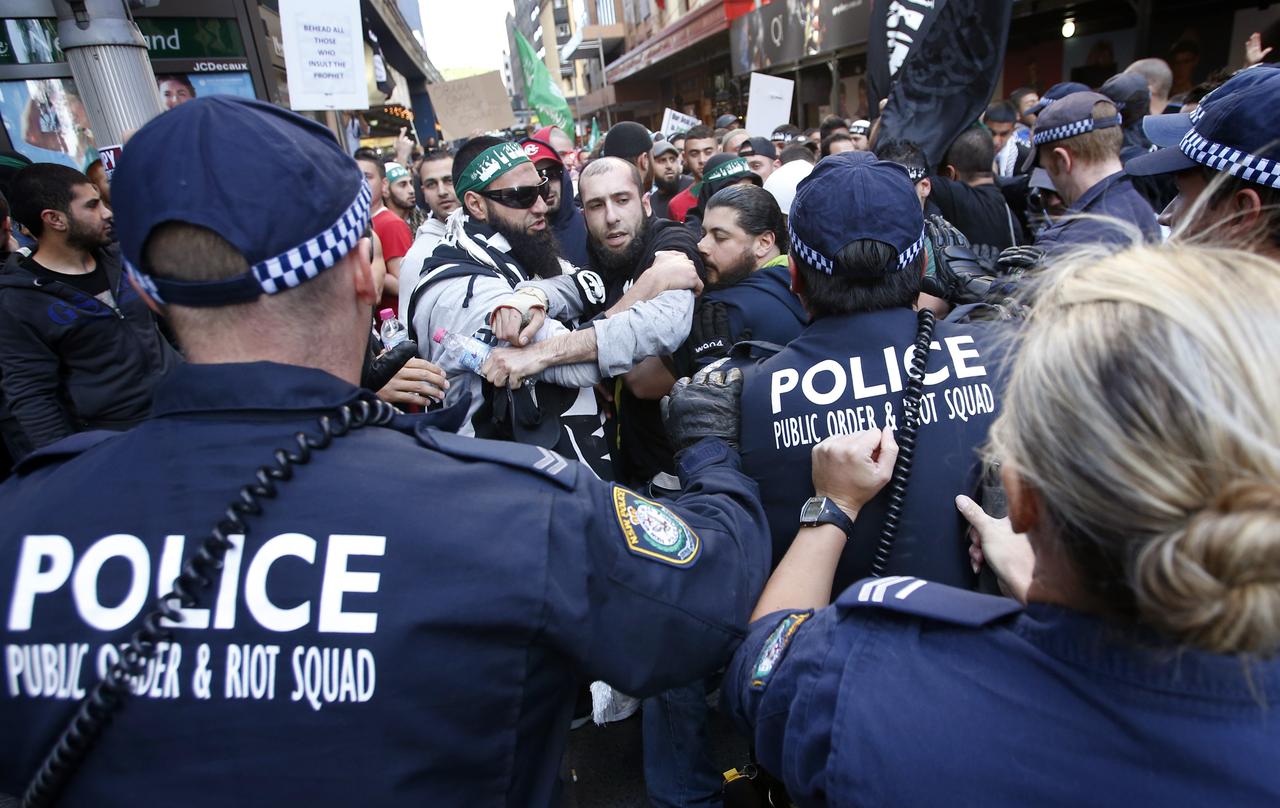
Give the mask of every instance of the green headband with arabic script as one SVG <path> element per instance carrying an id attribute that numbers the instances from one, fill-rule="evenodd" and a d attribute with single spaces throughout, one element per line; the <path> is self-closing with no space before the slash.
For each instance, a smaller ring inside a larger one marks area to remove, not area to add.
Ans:
<path id="1" fill-rule="evenodd" d="M 518 144 L 511 142 L 503 142 L 481 152 L 470 162 L 460 176 L 454 191 L 460 199 L 465 192 L 482 190 L 499 177 L 521 164 L 531 162 Z"/>

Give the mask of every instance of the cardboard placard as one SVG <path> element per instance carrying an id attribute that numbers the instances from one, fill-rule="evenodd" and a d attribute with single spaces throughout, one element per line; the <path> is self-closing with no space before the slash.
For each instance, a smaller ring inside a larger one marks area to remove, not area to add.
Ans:
<path id="1" fill-rule="evenodd" d="M 441 124 L 445 138 L 450 140 L 467 137 L 480 133 L 511 128 L 515 126 L 515 120 L 507 90 L 498 71 L 491 71 L 483 74 L 441 83 L 430 84 L 427 88 L 432 105 Z"/>
<path id="2" fill-rule="evenodd" d="M 660 130 L 664 137 L 668 139 L 675 133 L 686 132 L 693 127 L 703 123 L 698 117 L 685 114 L 670 108 L 665 108 Z"/>
<path id="3" fill-rule="evenodd" d="M 364 38 L 359 0 L 280 0 L 280 14 L 290 107 L 297 111 L 367 109 L 369 105 L 365 79 Z"/>
<path id="4" fill-rule="evenodd" d="M 749 100 L 745 127 L 752 137 L 769 137 L 776 127 L 789 123 L 791 119 L 794 80 L 753 72 L 750 77 Z"/>

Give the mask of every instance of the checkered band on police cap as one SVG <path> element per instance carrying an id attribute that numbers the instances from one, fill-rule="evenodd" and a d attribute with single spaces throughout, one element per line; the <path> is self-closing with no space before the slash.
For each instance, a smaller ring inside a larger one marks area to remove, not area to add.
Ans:
<path id="1" fill-rule="evenodd" d="M 295 287 L 307 280 L 314 278 L 335 264 L 352 249 L 363 236 L 370 222 L 371 190 L 366 181 L 349 208 L 325 231 L 286 252 L 255 264 L 251 269 L 264 293 L 273 294 Z"/>
<path id="2" fill-rule="evenodd" d="M 1218 143 L 1205 137 L 1193 127 L 1183 138 L 1178 146 L 1187 157 L 1204 166 L 1253 183 L 1280 189 L 1280 164 L 1276 161 Z"/>
<path id="3" fill-rule="evenodd" d="M 834 268 L 834 261 L 819 252 L 805 243 L 788 223 L 788 229 L 791 254 L 800 256 L 807 265 L 829 275 L 833 274 Z M 919 255 L 924 246 L 925 233 L 922 229 L 921 236 L 899 255 L 896 264 L 896 272 L 908 268 Z"/>
<path id="4" fill-rule="evenodd" d="M 1092 117 L 1042 131 L 1035 131 L 1032 138 L 1033 144 L 1037 146 L 1062 140 L 1099 129 L 1114 127 L 1121 125 L 1121 116 L 1116 116 L 1096 120 Z"/>

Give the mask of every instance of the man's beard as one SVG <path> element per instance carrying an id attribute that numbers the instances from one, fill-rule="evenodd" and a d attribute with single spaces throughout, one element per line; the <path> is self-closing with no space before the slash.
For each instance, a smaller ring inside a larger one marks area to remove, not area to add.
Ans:
<path id="1" fill-rule="evenodd" d="M 590 237 L 587 241 L 587 248 L 592 268 L 602 275 L 608 284 L 612 285 L 632 279 L 638 264 L 646 248 L 646 239 L 650 223 L 647 218 L 641 220 L 640 226 L 627 246 L 619 251 L 612 250 Z"/>
<path id="2" fill-rule="evenodd" d="M 513 227 L 493 216 L 492 211 L 488 223 L 509 242 L 511 249 L 510 253 L 531 277 L 545 278 L 558 276 L 563 273 L 559 261 L 560 248 L 557 239 L 549 226 L 542 230 L 532 234 L 520 227 Z"/>
<path id="3" fill-rule="evenodd" d="M 681 175 L 677 174 L 672 179 L 667 180 L 660 176 L 655 176 L 655 183 L 658 190 L 663 194 L 667 196 L 672 196 L 679 192 L 679 188 Z"/>
<path id="4" fill-rule="evenodd" d="M 105 232 L 100 230 L 82 227 L 76 220 L 69 217 L 69 227 L 67 232 L 66 241 L 68 245 L 74 248 L 88 251 L 109 246 L 114 240 L 114 228 L 108 228 Z"/>
<path id="5" fill-rule="evenodd" d="M 716 267 L 717 275 L 717 281 L 707 285 L 705 291 L 711 291 L 732 286 L 749 276 L 756 268 L 756 262 L 754 256 L 748 248 L 742 252 L 734 262 L 727 267 Z"/>

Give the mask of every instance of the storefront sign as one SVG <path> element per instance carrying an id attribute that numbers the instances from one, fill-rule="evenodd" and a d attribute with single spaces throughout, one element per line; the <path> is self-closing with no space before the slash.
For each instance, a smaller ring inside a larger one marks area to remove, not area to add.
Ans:
<path id="1" fill-rule="evenodd" d="M 280 0 L 280 13 L 291 109 L 297 110 L 343 110 L 368 109 L 369 101 L 366 86 L 363 32 L 359 0 Z"/>
<path id="2" fill-rule="evenodd" d="M 778 65 L 793 64 L 806 58 L 867 42 L 870 0 L 775 0 L 733 21 L 730 31 L 731 62 L 735 76 Z"/>
<path id="3" fill-rule="evenodd" d="M 156 18 L 140 17 L 135 19 L 148 47 L 151 59 L 177 58 L 182 59 L 193 59 L 245 57 L 245 50 L 236 19 L 208 18 Z"/>

